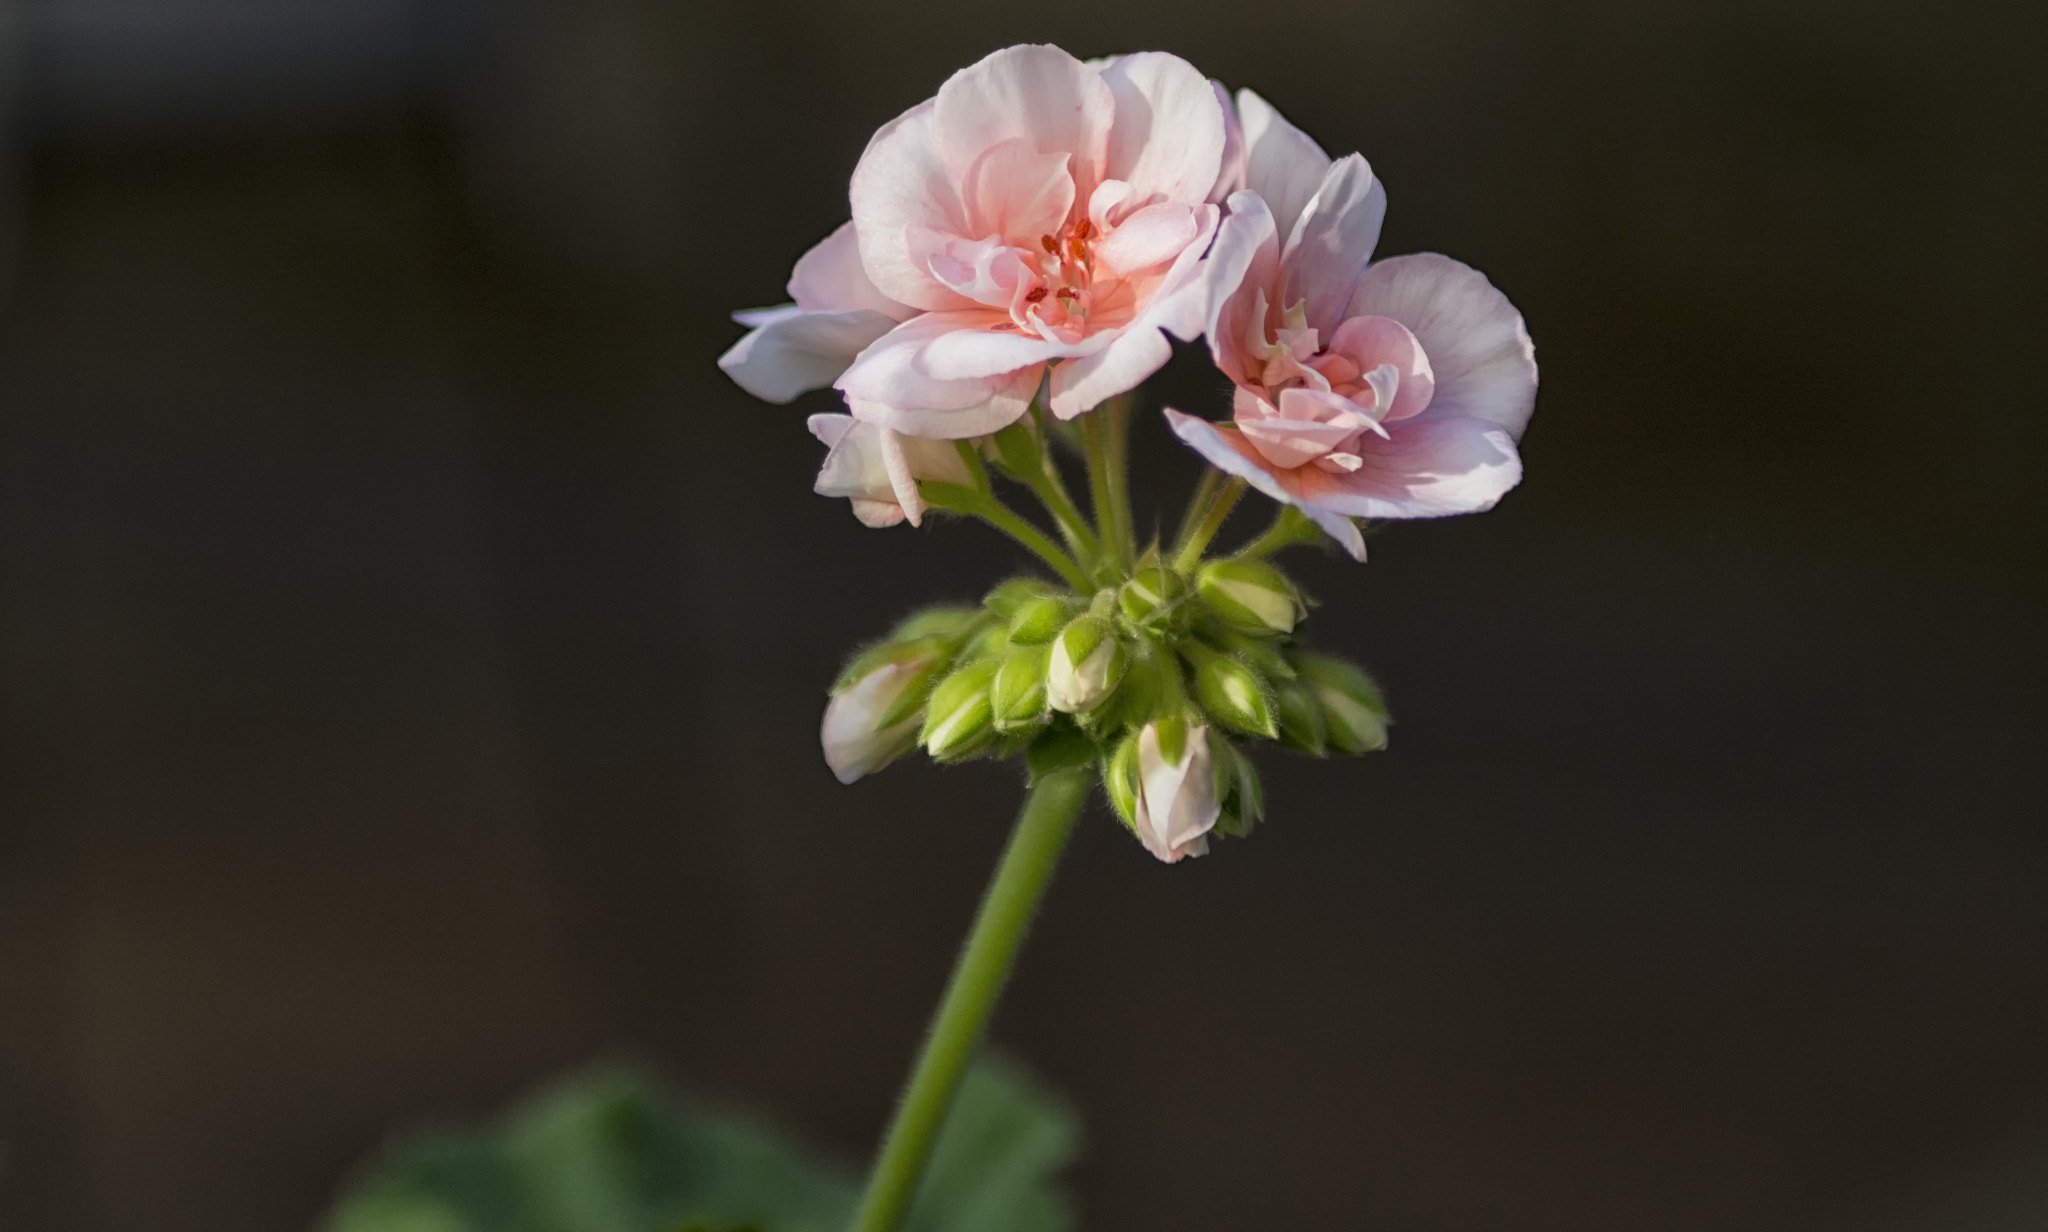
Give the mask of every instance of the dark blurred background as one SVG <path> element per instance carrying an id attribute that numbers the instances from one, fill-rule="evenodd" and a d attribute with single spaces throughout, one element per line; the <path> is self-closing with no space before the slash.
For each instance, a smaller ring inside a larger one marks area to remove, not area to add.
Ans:
<path id="1" fill-rule="evenodd" d="M 1269 825 L 1191 865 L 1160 867 L 1099 810 L 1082 827 L 994 1034 L 1086 1111 L 1091 1147 L 1074 1179 L 1090 1229 L 2015 1231 L 2048 1227 L 2048 499 L 2044 499 L 2048 137 L 2043 12 L 1855 3 L 1151 2 L 1040 6 L 400 0 L 0 0 L 0 1227 L 59 1232 L 263 1232 L 305 1228 L 388 1129 L 489 1116 L 538 1080 L 596 1056 L 636 1057 L 680 1087 L 748 1105 L 853 1161 L 871 1147 L 1019 796 L 1013 770 L 904 765 L 843 789 L 814 746 L 824 687 L 844 651 L 920 601 L 973 596 L 1020 562 L 1003 540 L 964 524 L 873 532 L 807 489 L 820 451 L 794 409 L 756 404 L 715 370 L 733 309 L 777 302 L 792 259 L 846 216 L 845 181 L 868 133 L 991 48 L 1048 39 L 1084 55 L 1160 46 L 1266 96 L 1334 152 L 1363 149 L 1391 189 L 1384 251 L 1445 250 L 1485 270 L 1525 311 L 1544 369 L 1525 485 L 1489 516 L 1386 528 L 1368 565 L 1305 555 L 1316 639 L 1373 667 L 1397 710 L 1392 751 L 1363 761 L 1268 760 Z M 1148 416 L 1137 455 L 1166 518 L 1195 469 Z M 1216 379 L 1189 361 L 1162 383 L 1183 409 L 1218 409 Z"/>

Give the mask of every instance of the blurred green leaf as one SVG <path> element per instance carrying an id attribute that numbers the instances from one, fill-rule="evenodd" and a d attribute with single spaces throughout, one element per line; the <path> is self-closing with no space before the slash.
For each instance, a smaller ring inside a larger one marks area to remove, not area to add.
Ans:
<path id="1" fill-rule="evenodd" d="M 839 1232 L 850 1220 L 859 1191 L 856 1178 L 752 1124 L 668 1099 L 642 1077 L 603 1070 L 558 1084 L 521 1106 L 497 1133 L 417 1135 L 388 1147 L 331 1212 L 322 1232 Z M 1055 1178 L 1077 1153 L 1077 1125 L 1066 1108 L 1012 1065 L 985 1060 L 969 1071 L 907 1225 L 915 1232 L 1066 1232 L 1074 1221 Z"/>

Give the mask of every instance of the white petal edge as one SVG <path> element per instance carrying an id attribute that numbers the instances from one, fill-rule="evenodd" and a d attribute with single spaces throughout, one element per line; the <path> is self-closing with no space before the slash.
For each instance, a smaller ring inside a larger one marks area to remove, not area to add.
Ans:
<path id="1" fill-rule="evenodd" d="M 839 312 L 806 312 L 794 305 L 782 308 L 734 314 L 744 323 L 756 325 L 717 360 L 720 368 L 751 394 L 770 402 L 787 403 L 808 390 L 832 386 L 862 351 L 897 326 L 890 317 L 864 309 Z"/>
<path id="2" fill-rule="evenodd" d="M 1422 344 L 1437 382 L 1431 404 L 1411 422 L 1467 418 L 1498 425 L 1518 442 L 1533 412 L 1539 377 L 1533 344 L 1520 314 L 1483 274 L 1453 259 L 1433 253 L 1391 257 L 1369 267 L 1352 294 L 1343 316 L 1379 315 L 1393 318 L 1410 329 Z"/>

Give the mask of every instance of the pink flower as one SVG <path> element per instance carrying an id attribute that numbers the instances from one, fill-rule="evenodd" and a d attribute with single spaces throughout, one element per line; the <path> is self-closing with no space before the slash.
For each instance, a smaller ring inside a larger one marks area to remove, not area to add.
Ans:
<path id="1" fill-rule="evenodd" d="M 1213 464 L 1303 511 L 1361 561 L 1365 545 L 1352 517 L 1416 519 L 1490 509 L 1522 476 L 1516 444 L 1532 412 L 1537 382 L 1533 348 L 1519 313 L 1480 273 L 1434 253 L 1399 257 L 1368 265 L 1385 210 L 1384 192 L 1359 154 L 1333 161 L 1255 94 L 1242 90 L 1238 102 L 1246 149 L 1248 190 L 1232 195 L 1211 257 L 1212 284 L 1224 289 L 1212 307 L 1207 333 L 1214 361 L 1236 384 L 1233 427 L 1167 410 L 1174 431 Z"/>
<path id="2" fill-rule="evenodd" d="M 850 197 L 861 262 L 877 293 L 919 311 L 868 346 L 836 382 L 856 418 L 912 435 L 948 439 L 990 434 L 1021 417 L 1049 374 L 1049 407 L 1068 419 L 1135 387 L 1171 354 L 1162 329 L 1190 341 L 1201 333 L 1215 293 L 1203 258 L 1219 222 L 1218 202 L 1240 179 L 1231 117 L 1217 87 L 1179 58 L 1155 51 L 1087 64 L 1052 46 L 1017 46 L 993 54 L 949 79 L 934 98 L 913 108 L 875 134 L 853 174 Z"/>
<path id="3" fill-rule="evenodd" d="M 769 402 L 787 403 L 805 391 L 831 385 L 862 350 L 917 311 L 878 292 L 863 270 L 853 225 L 849 221 L 799 259 L 787 287 L 794 303 L 774 308 L 748 310 L 734 314 L 735 319 L 754 328 L 718 359 L 720 367 L 747 391 Z"/>
<path id="4" fill-rule="evenodd" d="M 809 430 L 830 449 L 813 489 L 821 495 L 850 498 L 854 515 L 865 525 L 879 529 L 907 521 L 919 526 L 925 506 L 916 482 L 927 478 L 962 485 L 972 482 L 969 470 L 953 442 L 914 438 L 840 414 L 816 414 L 808 419 Z"/>
<path id="5" fill-rule="evenodd" d="M 1208 743 L 1208 728 L 1197 725 L 1186 726 L 1178 750 L 1164 747 L 1158 722 L 1145 726 L 1139 734 L 1133 825 L 1143 845 L 1159 860 L 1169 863 L 1208 853 L 1207 835 L 1222 813 L 1216 790 L 1214 765 Z M 1178 756 L 1170 761 L 1166 753 L 1174 752 Z"/>

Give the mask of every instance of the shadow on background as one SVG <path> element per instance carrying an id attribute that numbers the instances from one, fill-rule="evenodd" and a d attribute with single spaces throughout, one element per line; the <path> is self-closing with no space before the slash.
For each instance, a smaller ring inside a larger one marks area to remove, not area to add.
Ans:
<path id="1" fill-rule="evenodd" d="M 1362 148 L 1391 188 L 1384 251 L 1445 250 L 1487 271 L 1527 315 L 1544 367 L 1526 486 L 1489 517 L 1386 528 L 1368 566 L 1307 560 L 1316 638 L 1379 672 L 1399 720 L 1391 752 L 1361 763 L 1270 762 L 1268 827 L 1192 866 L 1159 867 L 1099 811 L 1082 829 L 996 1033 L 1088 1113 L 1092 1149 L 1075 1180 L 1092 1228 L 1997 1230 L 2048 1225 L 2048 861 L 2040 354 L 2047 130 L 2039 11 L 1944 17 L 1858 5 L 1227 5 L 487 4 L 457 0 L 21 0 L 0 10 L 0 210 L 9 237 L 0 394 L 0 1226 L 69 1232 L 303 1228 L 389 1127 L 486 1114 L 541 1077 L 596 1054 L 640 1056 L 684 1086 L 752 1104 L 854 1160 L 872 1143 L 1018 796 L 1009 769 L 902 767 L 842 790 L 814 749 L 822 689 L 844 651 L 920 601 L 970 597 L 1019 563 L 1005 543 L 967 525 L 871 533 L 807 488 L 819 453 L 795 409 L 755 404 L 714 369 L 734 308 L 777 302 L 792 258 L 845 217 L 845 180 L 868 133 L 990 48 L 1043 38 L 1085 55 L 1158 45 L 1264 94 L 1334 151 Z M 1136 448 L 1166 518 L 1196 468 L 1152 425 Z M 1196 356 L 1162 383 L 1177 406 L 1214 412 L 1222 393 Z"/>

